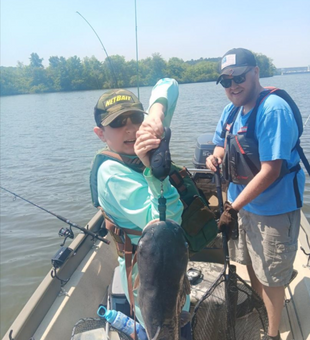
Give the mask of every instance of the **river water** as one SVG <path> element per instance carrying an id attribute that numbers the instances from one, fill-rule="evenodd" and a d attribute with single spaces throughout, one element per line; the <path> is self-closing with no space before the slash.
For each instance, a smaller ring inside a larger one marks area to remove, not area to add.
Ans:
<path id="1" fill-rule="evenodd" d="M 56 214 L 63 216 L 81 226 L 85 226 L 88 221 L 97 211 L 91 204 L 89 186 L 89 170 L 94 153 L 104 145 L 93 132 L 93 108 L 103 90 L 94 91 L 11 96 L 1 98 L 1 186 L 6 188 Z M 19 199 L 14 200 L 12 195 L 0 190 L 1 206 L 1 268 L 1 338 L 43 278 L 51 268 L 51 259 L 58 249 L 62 241 L 58 235 L 59 228 L 67 226 L 53 216 Z M 223 108 L 228 102 L 222 87 L 211 83 L 205 83 L 180 85 L 180 95 L 172 126 L 171 152 L 175 162 L 191 167 L 197 137 L 204 133 L 213 133 Z M 286 89 L 296 101 L 302 113 L 305 123 L 310 114 L 310 74 L 279 76 L 260 80 L 263 86 L 275 86 Z M 301 140 L 306 156 L 310 160 L 310 121 L 308 121 Z M 304 211 L 310 221 L 310 179 L 307 175 Z M 146 109 L 151 91 L 151 87 L 140 88 L 140 98 Z M 134 87 L 133 92 L 138 93 Z"/>

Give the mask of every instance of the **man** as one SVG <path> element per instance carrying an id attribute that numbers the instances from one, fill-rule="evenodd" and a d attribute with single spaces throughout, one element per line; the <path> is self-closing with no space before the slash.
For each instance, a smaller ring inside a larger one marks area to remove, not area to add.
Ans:
<path id="1" fill-rule="evenodd" d="M 221 60 L 221 71 L 217 82 L 223 86 L 227 96 L 231 103 L 225 107 L 216 129 L 213 141 L 216 146 L 213 154 L 206 159 L 206 166 L 215 172 L 218 165 L 223 164 L 223 175 L 229 180 L 228 199 L 218 225 L 221 231 L 222 225 L 228 225 L 230 232 L 237 220 L 239 225 L 239 239 L 229 241 L 230 254 L 232 259 L 247 266 L 252 286 L 262 297 L 268 313 L 269 326 L 267 339 L 280 340 L 279 327 L 284 298 L 284 286 L 288 284 L 292 274 L 300 223 L 300 212 L 305 180 L 305 176 L 299 165 L 299 157 L 295 146 L 298 139 L 298 128 L 290 107 L 283 99 L 275 95 L 263 96 L 264 89 L 259 83 L 259 70 L 253 53 L 243 48 L 236 48 L 227 52 Z M 260 103 L 255 121 L 254 138 L 250 139 L 246 137 L 250 117 L 258 99 Z M 257 171 L 252 171 L 256 164 Z"/>

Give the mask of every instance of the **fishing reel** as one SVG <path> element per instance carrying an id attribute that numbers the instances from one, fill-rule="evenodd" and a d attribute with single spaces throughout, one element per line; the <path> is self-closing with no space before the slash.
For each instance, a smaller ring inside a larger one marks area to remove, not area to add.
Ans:
<path id="1" fill-rule="evenodd" d="M 67 239 L 68 238 L 72 239 L 74 238 L 74 234 L 71 228 L 71 225 L 70 228 L 61 228 L 58 233 L 59 236 L 64 237 L 64 240 L 62 244 L 60 245 L 62 246 L 64 245 Z"/>
<path id="2" fill-rule="evenodd" d="M 203 279 L 203 275 L 201 270 L 194 268 L 189 268 L 187 272 L 187 276 L 189 281 L 191 285 L 195 285 L 199 283 Z"/>
<path id="3" fill-rule="evenodd" d="M 58 235 L 66 238 L 70 238 L 72 239 L 74 238 L 74 234 L 72 230 L 68 228 L 61 228 L 58 233 Z"/>

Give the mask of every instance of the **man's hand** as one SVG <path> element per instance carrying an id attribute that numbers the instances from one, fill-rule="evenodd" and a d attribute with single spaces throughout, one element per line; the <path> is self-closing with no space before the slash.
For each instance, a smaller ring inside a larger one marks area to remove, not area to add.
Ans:
<path id="1" fill-rule="evenodd" d="M 224 156 L 224 148 L 219 146 L 216 146 L 212 155 L 208 156 L 206 159 L 206 167 L 215 172 L 216 171 L 218 166 L 222 163 L 222 160 Z"/>
<path id="2" fill-rule="evenodd" d="M 228 241 L 231 237 L 233 228 L 238 228 L 238 211 L 233 208 L 229 202 L 225 202 L 224 207 L 224 211 L 220 217 L 218 224 L 218 228 L 221 232 L 225 231 L 224 228 L 225 226 L 226 228 L 227 235 Z"/>
<path id="3" fill-rule="evenodd" d="M 208 156 L 206 160 L 206 164 L 207 168 L 208 168 L 213 171 L 215 172 L 217 169 L 217 168 L 221 163 L 221 159 L 214 156 L 215 155 L 212 155 Z"/>

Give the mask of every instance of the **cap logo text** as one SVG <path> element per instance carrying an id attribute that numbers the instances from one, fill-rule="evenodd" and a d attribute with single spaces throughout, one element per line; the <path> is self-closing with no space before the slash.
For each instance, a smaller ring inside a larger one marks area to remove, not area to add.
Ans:
<path id="1" fill-rule="evenodd" d="M 104 104 L 106 108 L 116 103 L 121 102 L 127 101 L 128 102 L 133 102 L 133 100 L 131 96 L 127 95 L 118 95 L 108 100 L 106 100 Z"/>

